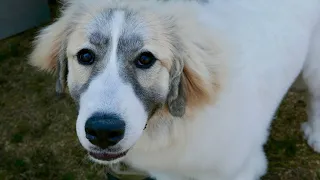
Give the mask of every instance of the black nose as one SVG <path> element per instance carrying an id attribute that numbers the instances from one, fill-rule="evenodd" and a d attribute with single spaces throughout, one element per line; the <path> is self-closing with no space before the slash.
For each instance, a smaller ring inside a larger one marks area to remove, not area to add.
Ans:
<path id="1" fill-rule="evenodd" d="M 122 138 L 123 140 L 125 129 L 125 123 L 119 116 L 112 114 L 95 114 L 89 118 L 86 122 L 85 126 L 86 138 L 93 144 L 103 149 L 105 149 L 108 147 L 116 145 Z"/>

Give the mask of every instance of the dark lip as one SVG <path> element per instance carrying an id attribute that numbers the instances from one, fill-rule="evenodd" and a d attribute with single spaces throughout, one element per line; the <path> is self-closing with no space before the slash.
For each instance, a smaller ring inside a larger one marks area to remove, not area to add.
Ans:
<path id="1" fill-rule="evenodd" d="M 128 150 L 120 153 L 112 153 L 96 152 L 89 152 L 89 155 L 95 159 L 103 161 L 110 161 L 118 159 L 125 156 L 128 152 Z"/>

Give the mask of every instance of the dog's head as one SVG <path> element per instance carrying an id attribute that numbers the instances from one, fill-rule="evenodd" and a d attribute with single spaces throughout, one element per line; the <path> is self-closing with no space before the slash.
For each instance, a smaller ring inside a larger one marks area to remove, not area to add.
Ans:
<path id="1" fill-rule="evenodd" d="M 158 112 L 166 113 L 170 116 L 179 118 L 191 113 L 191 109 L 198 107 L 210 101 L 218 83 L 214 77 L 215 73 L 209 70 L 208 63 L 214 55 L 215 46 L 204 32 L 198 32 L 197 24 L 186 23 L 192 19 L 184 17 L 184 22 L 178 21 L 179 17 L 163 11 L 174 12 L 164 8 L 159 12 L 156 7 L 146 3 L 132 3 L 124 4 L 114 1 L 87 1 L 83 0 L 70 2 L 59 19 L 51 25 L 42 30 L 35 41 L 35 46 L 30 58 L 31 64 L 43 70 L 54 71 L 58 74 L 56 89 L 57 93 L 63 93 L 66 84 L 71 95 L 79 107 L 77 122 L 77 135 L 83 147 L 89 151 L 94 159 L 108 161 L 112 161 L 124 156 L 129 149 L 134 145 L 143 133 L 148 120 Z M 177 11 L 179 5 L 175 7 L 169 6 Z"/>

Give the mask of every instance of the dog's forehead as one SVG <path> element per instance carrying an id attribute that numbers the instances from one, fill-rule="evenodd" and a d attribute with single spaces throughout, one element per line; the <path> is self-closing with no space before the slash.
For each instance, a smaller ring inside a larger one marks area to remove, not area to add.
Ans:
<path id="1" fill-rule="evenodd" d="M 134 46 L 134 42 L 143 41 L 145 32 L 145 27 L 143 21 L 139 15 L 139 14 L 127 9 L 109 9 L 98 13 L 86 27 L 87 31 L 87 35 L 90 43 L 96 45 L 100 45 L 105 44 L 109 42 L 114 38 L 118 38 L 120 43 L 120 41 L 128 43 Z M 113 36 L 112 33 L 114 28 L 121 28 L 117 37 Z M 116 20 L 116 14 L 120 12 L 124 15 L 117 19 Z M 115 26 L 115 22 L 118 27 L 113 27 Z M 122 21 L 119 23 L 114 21 Z"/>

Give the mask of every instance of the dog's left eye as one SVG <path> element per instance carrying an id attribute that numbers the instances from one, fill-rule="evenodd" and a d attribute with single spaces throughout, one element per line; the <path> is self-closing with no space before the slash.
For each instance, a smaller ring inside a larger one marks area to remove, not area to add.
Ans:
<path id="1" fill-rule="evenodd" d="M 77 58 L 79 63 L 83 65 L 89 65 L 93 64 L 94 60 L 95 60 L 95 56 L 93 52 L 91 50 L 87 49 L 84 49 L 80 50 L 77 54 Z"/>
<path id="2" fill-rule="evenodd" d="M 142 52 L 134 62 L 137 68 L 146 69 L 151 67 L 155 62 L 157 60 L 154 55 L 150 52 L 143 52 L 143 54 Z"/>

